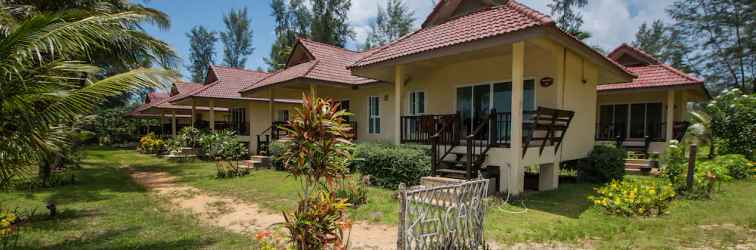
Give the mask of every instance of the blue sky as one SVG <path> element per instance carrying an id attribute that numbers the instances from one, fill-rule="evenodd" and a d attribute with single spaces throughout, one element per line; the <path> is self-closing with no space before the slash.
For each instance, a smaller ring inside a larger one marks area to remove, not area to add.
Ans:
<path id="1" fill-rule="evenodd" d="M 270 14 L 270 0 L 150 0 L 145 5 L 164 11 L 171 17 L 172 25 L 169 30 L 159 30 L 153 27 L 146 27 L 149 33 L 171 44 L 183 59 L 181 67 L 182 72 L 188 76 L 184 66 L 187 62 L 189 46 L 186 34 L 193 26 L 202 25 L 213 31 L 221 31 L 225 29 L 222 19 L 223 15 L 231 10 L 247 7 L 251 18 L 254 32 L 253 44 L 255 51 L 248 59 L 246 68 L 253 69 L 260 67 L 266 68 L 263 58 L 269 56 L 271 44 L 274 40 L 274 21 Z M 594 35 L 586 42 L 591 45 L 597 45 L 609 51 L 622 42 L 631 42 L 637 29 L 643 22 L 651 22 L 656 19 L 671 20 L 664 11 L 675 0 L 592 0 L 582 11 L 585 20 L 584 28 Z M 377 12 L 377 5 L 384 4 L 386 0 L 352 0 L 352 8 L 349 14 L 349 20 L 356 34 L 356 39 L 347 45 L 352 48 L 356 47 L 357 41 L 362 42 L 369 30 L 368 25 Z M 415 13 L 416 21 L 418 25 L 432 9 L 432 0 L 404 0 Z M 548 14 L 547 5 L 551 0 L 519 0 L 520 2 L 544 13 Z M 220 41 L 216 44 L 216 63 L 222 63 L 222 45 Z"/>

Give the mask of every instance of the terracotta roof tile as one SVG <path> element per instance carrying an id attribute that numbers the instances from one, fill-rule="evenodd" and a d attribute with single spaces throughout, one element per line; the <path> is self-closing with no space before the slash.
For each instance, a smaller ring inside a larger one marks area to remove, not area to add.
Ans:
<path id="1" fill-rule="evenodd" d="M 418 30 L 363 58 L 349 67 L 361 67 L 394 59 L 401 57 L 420 53 L 442 48 L 528 29 L 533 27 L 542 26 L 554 23 L 549 17 L 512 0 L 502 5 L 482 9 L 463 16 L 453 18 L 443 23 Z"/>
<path id="2" fill-rule="evenodd" d="M 292 66 L 274 73 L 270 76 L 251 86 L 242 90 L 242 92 L 253 90 L 279 83 L 290 81 L 296 79 L 307 79 L 352 85 L 357 85 L 378 82 L 375 80 L 352 75 L 347 66 L 352 64 L 374 51 L 372 50 L 365 52 L 357 52 L 338 47 L 301 38 L 298 41 L 298 46 L 303 46 L 314 58 L 314 60 Z"/>
<path id="3" fill-rule="evenodd" d="M 662 64 L 654 65 L 635 67 L 626 67 L 627 70 L 640 76 L 631 82 L 623 83 L 599 85 L 596 90 L 601 91 L 631 89 L 680 86 L 700 85 L 704 85 L 703 81 L 680 71 L 668 65 Z"/>
<path id="4" fill-rule="evenodd" d="M 246 87 L 250 86 L 271 75 L 270 73 L 217 66 L 214 65 L 210 67 L 217 78 L 217 81 L 208 84 L 194 91 L 173 98 L 170 102 L 174 103 L 191 97 L 206 98 L 229 99 L 259 101 L 268 101 L 268 99 L 262 98 L 250 98 L 241 96 L 240 91 Z M 289 99 L 276 99 L 277 102 L 288 103 L 301 103 L 301 100 Z"/>

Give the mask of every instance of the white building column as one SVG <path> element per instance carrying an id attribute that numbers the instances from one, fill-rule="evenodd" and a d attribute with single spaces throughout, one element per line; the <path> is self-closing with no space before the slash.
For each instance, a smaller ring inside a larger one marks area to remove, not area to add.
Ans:
<path id="1" fill-rule="evenodd" d="M 673 129 L 674 127 L 674 113 L 675 99 L 675 95 L 674 90 L 668 90 L 667 93 L 667 101 L 666 106 L 667 104 L 666 117 L 666 138 L 667 142 L 669 142 L 674 139 Z"/>
<path id="2" fill-rule="evenodd" d="M 310 83 L 309 85 L 310 95 L 312 97 L 317 97 L 317 87 L 314 83 Z"/>
<path id="3" fill-rule="evenodd" d="M 511 113 L 511 147 L 509 159 L 510 167 L 500 172 L 507 177 L 499 179 L 506 180 L 506 186 L 499 185 L 508 189 L 506 191 L 513 195 L 518 195 L 524 190 L 524 173 L 521 164 L 522 155 L 523 119 L 524 74 L 524 70 L 525 46 L 524 42 L 518 42 L 513 44 L 512 61 L 512 84 Z"/>
<path id="4" fill-rule="evenodd" d="M 196 128 L 195 124 L 196 114 L 196 102 L 192 97 L 192 102 L 191 119 L 191 124 L 192 128 Z"/>
<path id="5" fill-rule="evenodd" d="M 209 121 L 210 131 L 215 131 L 215 109 L 214 100 L 210 99 L 212 100 L 209 100 Z"/>
<path id="6" fill-rule="evenodd" d="M 559 45 L 554 52 L 554 57 L 553 58 L 555 65 L 554 87 L 556 91 L 555 103 L 556 103 L 555 109 L 564 109 L 564 92 L 565 80 L 566 66 L 565 62 L 566 58 L 566 49 Z M 559 184 L 559 176 L 561 161 L 562 149 L 565 147 L 561 146 L 555 154 L 553 163 L 541 165 L 539 171 L 539 191 L 552 190 L 557 189 Z"/>
<path id="7" fill-rule="evenodd" d="M 394 132 L 393 139 L 393 143 L 398 145 L 401 144 L 401 105 L 402 87 L 404 79 L 404 66 L 400 65 L 396 65 L 395 69 L 394 84 L 393 107 L 393 112 L 392 114 L 396 117 L 393 117 Z"/>
<path id="8" fill-rule="evenodd" d="M 253 110 L 254 102 L 252 101 L 248 101 L 247 110 L 247 115 L 249 135 L 249 151 L 250 155 L 256 155 L 257 138 L 253 131 Z"/>
<path id="9" fill-rule="evenodd" d="M 276 116 L 275 109 L 275 93 L 273 88 L 271 87 L 269 91 L 269 110 L 270 120 L 270 124 L 264 125 L 267 126 L 272 126 L 273 122 L 275 122 L 275 114 Z"/>
<path id="10" fill-rule="evenodd" d="M 175 138 L 177 134 L 177 125 L 176 112 L 174 109 L 172 112 L 171 122 L 172 124 L 172 136 Z"/>
<path id="11" fill-rule="evenodd" d="M 160 125 L 161 129 L 160 130 L 161 136 L 164 136 L 165 134 L 165 129 L 164 127 L 165 123 L 164 119 L 165 119 L 164 115 L 165 117 L 164 111 L 161 110 L 160 113 Z"/>

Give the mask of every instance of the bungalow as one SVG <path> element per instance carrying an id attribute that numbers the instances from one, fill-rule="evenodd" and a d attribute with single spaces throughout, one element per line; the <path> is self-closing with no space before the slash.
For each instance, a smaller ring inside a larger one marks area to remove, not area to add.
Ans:
<path id="1" fill-rule="evenodd" d="M 623 43 L 607 56 L 613 60 L 624 66 L 627 70 L 637 75 L 636 79 L 625 83 L 598 85 L 598 91 L 596 140 L 600 142 L 618 143 L 632 149 L 638 150 L 641 154 L 662 153 L 667 142 L 671 140 L 680 140 L 684 134 L 689 124 L 687 120 L 688 102 L 705 101 L 709 96 L 703 81 L 697 78 L 661 62 L 656 58 L 641 50 Z"/>
<path id="2" fill-rule="evenodd" d="M 360 140 L 377 140 L 395 143 L 415 143 L 431 145 L 433 176 L 474 179 L 480 171 L 499 180 L 498 190 L 516 195 L 524 191 L 524 167 L 537 166 L 540 170 L 539 190 L 557 189 L 560 163 L 587 157 L 594 144 L 599 83 L 631 83 L 636 75 L 558 28 L 552 19 L 513 0 L 499 4 L 484 0 L 448 0 L 439 2 L 420 29 L 389 44 L 366 52 L 354 52 L 302 39 L 297 43 L 285 68 L 242 90 L 242 96 L 253 98 L 298 98 L 304 93 L 341 100 L 344 107 L 354 113 L 354 122 L 359 122 L 356 133 Z"/>
<path id="3" fill-rule="evenodd" d="M 241 96 L 239 90 L 254 84 L 271 75 L 265 72 L 253 71 L 210 65 L 205 83 L 202 87 L 175 97 L 169 101 L 174 105 L 180 105 L 189 108 L 192 118 L 202 114 L 198 113 L 199 107 L 206 107 L 210 131 L 229 129 L 236 132 L 239 140 L 249 145 L 250 152 L 254 152 L 257 144 L 251 135 L 260 134 L 271 127 L 273 121 L 288 120 L 288 112 L 302 103 L 300 98 L 284 99 L 245 97 Z M 216 118 L 216 111 L 225 110 L 227 115 Z M 269 113 L 272 115 L 260 115 L 264 113 Z M 226 125 L 219 128 L 219 124 Z M 278 111 L 278 117 L 274 117 Z"/>
<path id="4" fill-rule="evenodd" d="M 151 128 L 147 128 L 145 132 L 154 132 L 166 136 L 175 136 L 183 127 L 190 126 L 195 126 L 194 121 L 199 121 L 196 127 L 201 127 L 206 126 L 202 118 L 210 110 L 205 107 L 198 107 L 196 116 L 192 116 L 192 107 L 176 105 L 171 103 L 175 98 L 181 95 L 193 92 L 203 87 L 203 84 L 193 83 L 177 82 L 172 85 L 170 90 L 166 92 L 156 92 L 148 93 L 145 98 L 145 103 L 138 107 L 128 114 L 130 117 L 160 119 L 161 126 L 157 129 Z M 216 110 L 221 116 L 225 117 L 229 110 L 224 108 Z M 192 119 L 192 117 L 197 117 L 197 119 Z"/>

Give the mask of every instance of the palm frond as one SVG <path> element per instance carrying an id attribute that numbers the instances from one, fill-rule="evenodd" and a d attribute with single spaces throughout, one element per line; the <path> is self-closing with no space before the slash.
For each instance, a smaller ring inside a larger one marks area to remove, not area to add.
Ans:
<path id="1" fill-rule="evenodd" d="M 91 84 L 79 90 L 73 91 L 59 101 L 49 106 L 40 112 L 40 117 L 48 123 L 58 121 L 62 118 L 90 112 L 96 105 L 101 103 L 109 97 L 124 94 L 144 88 L 156 88 L 169 86 L 174 80 L 176 73 L 168 70 L 142 68 L 110 77 Z"/>

